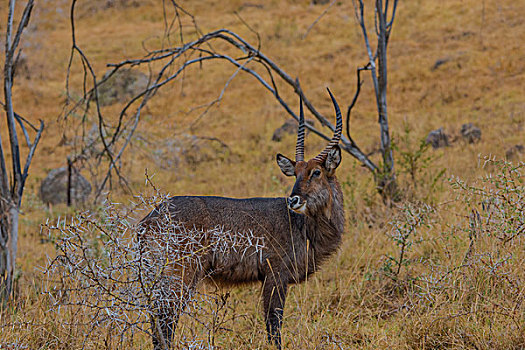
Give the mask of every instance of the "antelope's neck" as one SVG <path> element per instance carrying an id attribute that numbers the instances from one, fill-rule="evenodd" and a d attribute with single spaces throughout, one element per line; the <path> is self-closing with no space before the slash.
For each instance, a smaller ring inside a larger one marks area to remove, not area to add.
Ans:
<path id="1" fill-rule="evenodd" d="M 330 180 L 331 192 L 331 201 L 330 206 L 327 210 L 315 217 L 307 217 L 305 223 L 306 236 L 310 241 L 316 256 L 316 260 L 325 258 L 337 249 L 341 241 L 341 237 L 344 230 L 344 225 L 345 219 L 342 190 L 336 178 L 335 177 Z"/>

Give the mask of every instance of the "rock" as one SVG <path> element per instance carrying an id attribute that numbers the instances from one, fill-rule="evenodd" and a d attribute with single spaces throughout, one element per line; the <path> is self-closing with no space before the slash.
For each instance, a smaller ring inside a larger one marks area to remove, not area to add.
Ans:
<path id="1" fill-rule="evenodd" d="M 99 101 L 102 106 L 110 105 L 119 101 L 124 101 L 137 95 L 145 90 L 148 84 L 148 76 L 141 72 L 130 69 L 121 69 L 112 75 L 107 81 L 100 85 L 98 91 Z M 107 77 L 110 71 L 107 71 L 103 78 Z"/>
<path id="2" fill-rule="evenodd" d="M 515 145 L 507 150 L 505 154 L 506 158 L 511 161 L 516 161 L 522 159 L 525 154 L 525 148 L 523 145 L 519 144 Z"/>
<path id="3" fill-rule="evenodd" d="M 216 160 L 226 155 L 227 151 L 229 150 L 228 146 L 221 141 L 215 138 L 208 138 L 198 137 L 194 135 L 184 135 L 185 137 L 178 143 L 181 150 L 180 153 L 185 163 L 195 166 L 200 163 Z"/>
<path id="4" fill-rule="evenodd" d="M 83 141 L 84 145 L 83 150 L 83 154 L 85 158 L 95 157 L 101 154 L 104 149 L 104 145 L 101 139 L 100 134 L 99 126 L 97 123 L 93 122 L 90 129 L 86 134 Z M 104 139 L 106 139 L 107 135 L 104 128 L 102 131 L 103 133 Z M 110 151 L 112 151 L 112 147 L 109 147 Z"/>
<path id="5" fill-rule="evenodd" d="M 462 125 L 460 133 L 461 133 L 462 138 L 468 142 L 469 143 L 475 143 L 481 140 L 481 131 L 478 127 L 471 123 L 467 123 Z"/>
<path id="6" fill-rule="evenodd" d="M 312 4 L 315 5 L 321 5 L 328 4 L 330 0 L 312 0 Z"/>
<path id="7" fill-rule="evenodd" d="M 287 134 L 296 135 L 298 130 L 298 124 L 296 120 L 294 119 L 287 119 L 283 125 L 274 131 L 272 138 L 272 141 L 280 142 L 285 134 Z M 305 123 L 310 125 L 313 126 L 315 122 L 311 119 L 307 119 L 306 118 Z M 309 129 L 306 129 L 307 134 L 308 133 Z"/>
<path id="8" fill-rule="evenodd" d="M 435 149 L 443 147 L 447 147 L 449 146 L 448 135 L 444 132 L 443 128 L 439 128 L 439 129 L 434 130 L 429 133 L 425 141 L 433 147 Z"/>
<path id="9" fill-rule="evenodd" d="M 61 167 L 50 171 L 48 175 L 42 182 L 40 188 L 40 196 L 43 202 L 47 204 L 52 204 L 67 203 L 68 172 L 66 167 Z M 80 204 L 86 202 L 88 197 L 91 192 L 91 186 L 87 179 L 82 176 L 79 172 L 73 169 L 71 176 L 71 200 L 72 204 Z"/>
<path id="10" fill-rule="evenodd" d="M 168 139 L 160 142 L 160 146 L 153 151 L 153 159 L 158 166 L 164 169 L 173 170 L 183 165 L 187 165 L 194 167 L 201 163 L 215 160 L 227 157 L 229 151 L 229 147 L 217 138 L 208 138 L 187 134 L 183 134 L 176 138 Z"/>

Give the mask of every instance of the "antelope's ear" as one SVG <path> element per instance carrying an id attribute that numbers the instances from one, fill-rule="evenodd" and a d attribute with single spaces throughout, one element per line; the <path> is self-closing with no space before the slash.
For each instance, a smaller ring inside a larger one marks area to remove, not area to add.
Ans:
<path id="1" fill-rule="evenodd" d="M 341 151 L 340 147 L 337 145 L 333 147 L 332 147 L 327 156 L 325 161 L 324 166 L 328 172 L 329 175 L 331 176 L 337 167 L 340 165 L 341 161 Z"/>
<path id="2" fill-rule="evenodd" d="M 295 161 L 291 160 L 288 158 L 279 153 L 278 155 L 277 153 L 276 159 L 277 163 L 284 175 L 289 176 L 294 176 L 295 174 Z"/>

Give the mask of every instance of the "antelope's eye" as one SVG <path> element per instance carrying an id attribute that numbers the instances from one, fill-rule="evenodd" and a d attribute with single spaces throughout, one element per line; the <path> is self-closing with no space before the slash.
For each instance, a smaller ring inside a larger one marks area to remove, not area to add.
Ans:
<path id="1" fill-rule="evenodd" d="M 312 177 L 319 177 L 321 175 L 321 171 L 318 169 L 314 170 L 312 173 Z"/>

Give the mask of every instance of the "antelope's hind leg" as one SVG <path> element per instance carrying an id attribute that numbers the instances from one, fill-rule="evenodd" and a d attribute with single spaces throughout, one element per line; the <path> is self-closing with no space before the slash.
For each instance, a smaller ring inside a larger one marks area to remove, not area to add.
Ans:
<path id="1" fill-rule="evenodd" d="M 194 294 L 200 274 L 199 272 L 192 269 L 188 269 L 194 272 L 190 275 L 186 273 L 179 274 L 180 269 L 177 274 L 169 275 L 165 277 L 160 281 L 158 291 L 153 301 L 154 311 L 154 315 L 151 320 L 154 350 L 167 350 L 172 349 L 173 336 L 175 331 L 181 314 Z M 182 271 L 188 270 L 183 268 Z"/>
<path id="2" fill-rule="evenodd" d="M 160 287 L 165 290 L 160 291 L 153 302 L 153 307 L 154 313 L 151 318 L 151 326 L 153 339 L 153 345 L 155 350 L 168 350 L 172 348 L 172 339 L 179 320 L 180 314 L 183 311 L 190 293 L 178 284 L 178 288 L 170 288 L 170 286 L 166 286 Z"/>
<path id="3" fill-rule="evenodd" d="M 153 346 L 155 350 L 168 350 L 172 348 L 172 337 L 178 322 L 178 315 L 169 307 L 165 305 L 156 305 L 155 314 L 151 316 L 151 320 L 152 336 Z"/>

